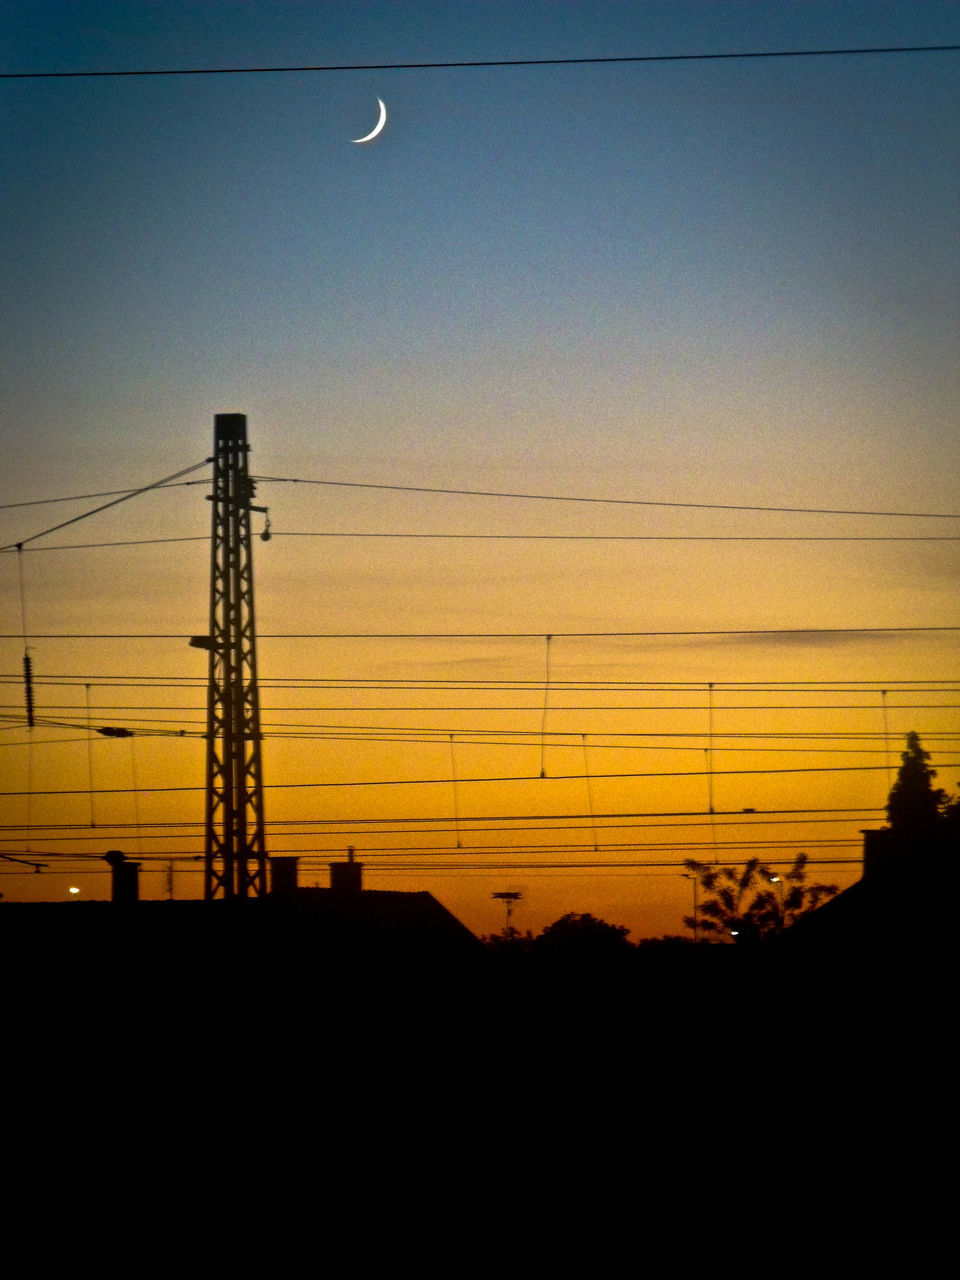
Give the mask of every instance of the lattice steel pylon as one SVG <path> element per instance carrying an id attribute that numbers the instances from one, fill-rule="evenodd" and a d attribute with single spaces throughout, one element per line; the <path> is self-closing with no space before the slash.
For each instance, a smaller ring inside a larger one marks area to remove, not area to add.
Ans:
<path id="1" fill-rule="evenodd" d="M 256 488 L 247 473 L 247 416 L 239 414 L 215 415 L 214 465 L 212 505 L 210 608 L 210 636 L 194 638 L 193 643 L 209 649 L 207 720 L 204 895 L 206 899 L 264 896 L 267 892 L 261 744 L 250 513 L 266 509 L 250 505 Z"/>

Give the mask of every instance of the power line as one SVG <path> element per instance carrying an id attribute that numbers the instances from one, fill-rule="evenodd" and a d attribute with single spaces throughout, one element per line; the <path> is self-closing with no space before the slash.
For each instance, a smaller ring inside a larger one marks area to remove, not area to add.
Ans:
<path id="1" fill-rule="evenodd" d="M 870 772 L 886 771 L 886 764 L 873 765 L 811 766 L 768 769 L 630 771 L 622 772 L 551 774 L 544 778 L 530 774 L 487 776 L 458 779 L 461 784 L 548 783 L 593 780 L 609 780 L 667 778 L 671 779 L 712 777 L 716 779 L 744 776 L 769 776 L 787 774 Z M 447 776 L 441 778 L 328 780 L 304 782 L 264 784 L 265 789 L 284 790 L 427 786 L 451 787 L 451 778 Z M 84 788 L 0 791 L 0 796 L 7 797 L 25 796 L 114 795 L 137 793 L 141 788 L 128 787 Z M 200 785 L 150 787 L 151 794 L 195 792 L 205 790 Z M 960 768 L 960 761 L 938 762 L 938 769 Z"/>
<path id="2" fill-rule="evenodd" d="M 270 706 L 270 714 L 306 715 L 321 712 L 363 715 L 386 712 L 410 712 L 416 714 L 472 715 L 476 713 L 519 714 L 540 711 L 540 707 L 505 704 L 493 705 L 418 705 L 378 706 L 374 705 Z M 204 713 L 203 706 L 192 706 L 97 704 L 97 718 L 112 724 L 162 726 L 183 724 L 188 715 Z M 792 730 L 783 732 L 739 729 L 713 732 L 716 740 L 834 741 L 883 742 L 890 736 L 884 731 L 818 730 L 814 731 Z M 342 724 L 263 720 L 262 728 L 297 731 L 404 732 L 448 735 L 451 730 L 418 725 Z M 703 739 L 706 731 L 652 730 L 638 731 L 611 728 L 588 733 L 590 747 L 603 747 L 605 739 Z M 725 705 L 715 709 L 722 711 L 817 710 L 827 709 L 851 711 L 883 709 L 881 704 L 771 704 Z M 583 712 L 631 714 L 639 710 L 695 712 L 704 708 L 695 707 L 590 704 L 553 706 L 558 715 Z M 499 726 L 493 730 L 469 727 L 454 730 L 458 737 L 502 733 L 540 737 L 541 730 Z M 0 719 L 23 724 L 23 713 L 18 703 L 0 704 Z M 898 703 L 894 710 L 935 709 L 957 710 L 959 703 L 941 704 Z M 83 711 L 83 704 L 44 704 L 45 713 Z M 547 735 L 552 739 L 569 738 L 580 740 L 583 731 L 569 731 L 552 728 Z M 926 732 L 925 740 L 947 741 L 960 737 L 960 732 Z M 73 722 L 48 719 L 41 722 L 47 726 L 71 728 L 87 727 Z M 141 716 L 137 712 L 162 711 L 176 714 L 160 717 Z M 204 724 L 202 718 L 187 723 Z"/>
<path id="3" fill-rule="evenodd" d="M 445 532 L 427 533 L 393 532 L 345 531 L 300 532 L 271 530 L 271 537 L 342 539 L 363 539 L 511 541 L 620 542 L 886 542 L 960 542 L 960 535 L 688 535 L 620 534 L 458 533 Z M 148 541 L 174 541 L 174 539 L 157 539 Z M 133 545 L 111 543 L 90 545 Z M 63 547 L 49 549 L 73 549 Z"/>
<path id="4" fill-rule="evenodd" d="M 311 741 L 329 742 L 396 743 L 427 746 L 442 744 L 452 737 L 460 746 L 527 747 L 539 744 L 544 737 L 539 730 L 508 729 L 430 728 L 395 726 L 288 726 L 264 724 L 262 737 L 275 742 Z M 660 752 L 700 752 L 709 734 L 642 733 L 608 731 L 592 735 L 591 749 L 605 751 L 627 751 L 650 750 L 648 741 L 611 741 L 617 738 L 639 739 L 689 737 L 694 741 L 682 743 L 657 743 L 655 749 Z M 734 754 L 805 754 L 819 756 L 836 754 L 889 755 L 885 746 L 838 746 L 822 744 L 809 746 L 761 745 L 714 746 L 714 752 Z M 203 727 L 173 729 L 157 727 L 154 723 L 124 717 L 122 723 L 142 725 L 133 735 L 141 738 L 174 737 L 186 740 L 206 737 Z M 548 730 L 544 744 L 552 750 L 580 749 L 581 732 Z M 62 722 L 36 717 L 36 728 L 83 729 L 82 723 Z M 925 734 L 925 741 L 954 742 L 960 734 Z M 761 734 L 742 733 L 713 735 L 722 738 L 744 738 L 753 743 Z M 19 725 L 25 728 L 26 720 L 20 716 Z M 2 746 L 22 746 L 27 744 L 6 743 Z M 823 739 L 833 739 L 834 735 L 822 734 Z M 179 721 L 171 720 L 159 723 L 175 724 Z M 882 743 L 883 735 L 872 735 Z M 88 741 L 86 737 L 72 741 Z"/>
<path id="5" fill-rule="evenodd" d="M 447 846 L 414 846 L 408 849 L 392 846 L 369 846 L 363 850 L 365 868 L 370 870 L 369 856 L 389 859 L 380 869 L 400 872 L 407 870 L 463 870 L 467 868 L 501 870 L 513 865 L 501 860 L 518 856 L 582 854 L 593 850 L 583 842 L 545 845 L 524 845 L 486 849 L 474 847 L 459 852 Z M 531 869 L 543 866 L 600 869 L 631 865 L 641 867 L 685 864 L 678 862 L 659 862 L 646 859 L 630 864 L 604 861 L 617 853 L 637 853 L 675 852 L 679 849 L 695 854 L 714 846 L 703 842 L 657 845 L 639 845 L 628 842 L 605 846 L 594 860 L 582 862 L 543 863 L 539 862 L 527 864 Z M 103 854 L 46 849 L 39 850 L 15 850 L 8 854 L 0 854 L 0 859 L 18 862 L 17 853 L 61 861 L 102 861 Z M 720 851 L 797 850 L 798 840 L 787 840 L 780 842 L 726 842 L 716 846 Z M 150 861 L 193 861 L 196 855 L 168 850 L 158 850 L 150 853 L 138 853 L 136 859 Z M 847 850 L 859 847 L 861 842 L 853 838 L 833 841 L 803 841 L 821 853 L 829 849 Z M 300 852 L 295 845 L 275 849 L 277 854 L 296 854 Z M 431 860 L 422 866 L 408 863 L 407 858 L 422 858 L 426 855 Z M 838 858 L 827 860 L 861 863 L 861 857 Z M 437 865 L 435 859 L 456 858 L 449 866 Z M 472 865 L 466 859 L 483 859 Z M 323 865 L 322 856 L 315 865 Z"/>
<path id="6" fill-rule="evenodd" d="M 536 813 L 523 815 L 499 814 L 469 817 L 470 822 L 554 823 L 572 820 L 614 820 L 623 824 L 644 826 L 686 825 L 692 828 L 712 824 L 718 819 L 722 825 L 728 818 L 735 824 L 741 821 L 749 825 L 769 825 L 776 819 L 789 825 L 798 820 L 790 815 L 829 814 L 834 816 L 816 821 L 854 821 L 883 811 L 881 806 L 862 806 L 846 807 L 823 806 L 811 808 L 758 810 L 756 814 L 745 814 L 739 809 L 728 810 L 718 809 L 713 816 L 702 810 L 665 811 L 659 810 L 598 812 L 592 815 L 585 813 L 572 813 L 561 815 Z M 372 824 L 390 824 L 408 827 L 423 823 L 453 823 L 451 816 L 424 815 L 413 817 L 406 815 L 382 815 L 377 817 L 323 818 L 312 817 L 268 820 L 268 826 L 298 825 L 315 828 L 348 826 L 352 829 L 369 829 Z M 203 828 L 202 821 L 181 820 L 131 823 L 104 823 L 98 830 L 118 830 L 128 828 Z M 34 824 L 37 830 L 89 830 L 89 823 L 57 823 L 53 824 Z M 687 824 L 663 823 L 660 819 L 688 818 L 694 820 Z M 3 824 L 3 830 L 27 830 L 25 824 Z M 835 815 L 859 815 L 839 818 Z M 328 834 L 341 835 L 338 830 Z M 653 824 L 647 819 L 657 819 Z"/>
<path id="7" fill-rule="evenodd" d="M 271 530 L 271 538 L 362 539 L 460 541 L 616 542 L 790 543 L 857 542 L 925 542 L 960 542 L 960 535 L 722 535 L 526 534 L 428 533 L 352 531 L 348 532 L 300 532 Z M 204 535 L 121 540 L 22 548 L 28 552 L 51 552 L 209 541 Z M 14 554 L 16 547 L 0 547 L 0 554 Z"/>
<path id="8" fill-rule="evenodd" d="M 777 505 L 724 504 L 655 499 L 633 499 L 579 495 L 565 495 L 436 487 L 258 475 L 251 478 L 260 483 L 277 483 L 404 492 L 519 500 L 686 509 L 793 514 L 811 514 L 913 519 L 960 519 L 960 512 L 949 513 L 855 509 L 834 509 Z M 132 496 L 143 491 L 140 487 L 60 497 L 0 504 L 0 510 L 116 496 Z M 326 533 L 280 534 L 272 530 L 273 536 L 363 537 L 394 537 L 489 536 L 541 537 L 550 535 L 500 535 L 412 534 Z M 206 481 L 157 482 L 149 488 L 196 486 Z"/>
<path id="9" fill-rule="evenodd" d="M 422 677 L 312 677 L 300 675 L 293 677 L 270 676 L 259 681 L 260 685 L 288 692 L 304 691 L 324 693 L 359 690 L 370 692 L 404 691 L 409 692 L 525 692 L 542 687 L 542 680 Z M 843 680 L 737 680 L 712 682 L 716 691 L 750 694 L 775 693 L 779 694 L 816 692 L 862 694 L 885 691 L 897 693 L 940 693 L 956 691 L 960 686 L 956 679 L 880 680 L 865 681 Z M 101 688 L 128 688 L 136 690 L 206 688 L 206 679 L 196 676 L 99 673 L 50 673 L 37 676 L 36 685 L 71 689 L 91 684 Z M 564 680 L 557 678 L 552 683 L 554 690 L 570 692 L 626 692 L 695 694 L 706 690 L 708 681 L 586 680 Z M 0 673 L 0 683 L 20 684 L 23 675 L 19 672 Z"/>
<path id="10" fill-rule="evenodd" d="M 209 542 L 209 537 L 202 535 L 171 537 L 109 541 L 81 544 L 58 544 L 53 546 L 37 547 L 24 547 L 26 553 L 64 551 L 71 550 L 100 548 L 140 546 L 201 541 Z M 0 554 L 10 554 L 16 551 L 16 548 L 5 547 L 0 549 Z M 920 540 L 945 540 L 939 538 Z"/>
<path id="11" fill-rule="evenodd" d="M 767 636 L 842 635 L 944 633 L 960 631 L 957 625 L 929 626 L 837 627 L 655 630 L 639 631 L 587 631 L 551 632 L 552 637 L 560 639 L 611 639 L 734 636 L 750 637 Z M 544 632 L 369 632 L 279 633 L 259 632 L 259 640 L 401 640 L 534 639 L 543 640 Z M 32 633 L 30 639 L 59 640 L 79 639 L 154 640 L 190 640 L 189 633 Z M 19 639 L 19 633 L 0 633 L 0 639 Z"/>
<path id="12" fill-rule="evenodd" d="M 960 512 L 949 513 L 832 509 L 767 505 L 726 504 L 596 497 L 466 489 L 309 479 L 300 477 L 257 476 L 252 478 L 259 483 L 283 483 L 390 491 L 521 500 L 631 506 L 680 508 L 684 509 L 874 517 L 885 518 L 960 519 Z"/>
<path id="13" fill-rule="evenodd" d="M 495 874 L 510 870 L 579 872 L 602 870 L 626 870 L 640 873 L 658 868 L 679 869 L 687 864 L 681 860 L 654 860 L 616 861 L 604 860 L 549 862 L 472 862 L 467 860 L 477 852 L 472 850 L 466 855 L 452 855 L 450 850 L 439 851 L 454 859 L 447 863 L 433 860 L 407 863 L 402 865 L 365 863 L 365 872 L 374 875 L 381 873 L 395 875 L 427 872 L 432 874 L 481 872 Z M 64 865 L 73 861 L 102 861 L 101 855 L 70 854 L 45 851 L 40 856 L 55 859 L 61 864 L 54 869 L 39 864 L 47 874 L 64 874 L 68 871 L 71 876 L 99 875 L 106 876 L 110 873 L 104 868 L 93 867 L 71 868 Z M 202 855 L 194 855 L 173 851 L 142 855 L 144 860 L 175 862 L 179 875 L 204 873 L 202 866 L 184 865 L 202 862 Z M 862 864 L 862 857 L 838 856 L 807 859 L 807 867 L 835 867 Z M 767 866 L 792 866 L 793 859 L 774 858 L 763 860 Z M 303 859 L 300 866 L 313 871 L 323 865 L 323 860 L 310 861 Z M 158 867 L 143 867 L 142 874 L 163 874 L 165 869 Z M 727 863 L 735 866 L 744 865 L 748 859 L 729 858 Z M 22 875 L 26 873 L 0 869 L 0 876 Z M 279 854 L 298 853 L 295 848 L 277 850 Z M 412 851 L 413 857 L 420 851 Z"/>
<path id="14" fill-rule="evenodd" d="M 31 500 L 8 503 L 0 503 L 0 510 L 8 510 L 32 506 L 56 504 L 122 495 L 132 496 L 142 490 L 133 487 L 119 490 L 104 491 L 44 499 Z M 165 485 L 159 484 L 151 487 L 160 488 L 189 487 L 208 482 L 194 480 L 177 482 Z"/>
<path id="15" fill-rule="evenodd" d="M 111 501 L 28 537 L 0 547 L 0 551 L 14 550 L 18 551 L 28 543 L 47 536 L 52 533 L 76 523 L 149 491 L 166 486 L 183 476 L 209 464 L 211 460 L 207 458 L 157 481 L 127 492 Z"/>
<path id="16" fill-rule="evenodd" d="M 566 831 L 627 833 L 632 830 L 643 832 L 659 830 L 692 831 L 705 830 L 708 826 L 757 828 L 761 827 L 790 828 L 808 825 L 828 826 L 839 823 L 855 824 L 868 820 L 862 814 L 851 818 L 769 819 L 755 822 L 744 820 L 727 820 L 712 825 L 707 818 L 696 822 L 650 823 L 580 823 L 556 821 L 553 825 L 531 824 L 496 826 L 457 825 L 454 818 L 447 819 L 444 826 L 421 826 L 413 830 L 390 826 L 358 828 L 343 819 L 343 829 L 322 833 L 331 840 L 353 834 L 364 839 L 370 836 L 443 835 L 498 836 L 537 833 L 543 835 Z M 65 835 L 50 834 L 58 828 L 36 825 L 28 829 L 46 843 L 103 842 L 124 839 L 132 831 L 140 841 L 170 841 L 172 828 L 183 833 L 182 838 L 191 839 L 204 828 L 201 822 L 154 824 L 118 823 L 101 825 L 94 832 L 82 824 L 74 824 Z M 271 834 L 284 838 L 316 839 L 316 834 L 305 820 L 276 820 L 265 823 Z M 0 829 L 21 834 L 0 836 L 0 843 L 11 844 L 23 839 L 24 826 L 9 825 Z M 813 837 L 808 843 L 822 842 L 828 838 Z M 471 818 L 466 821 L 474 824 L 479 819 Z"/>
<path id="17" fill-rule="evenodd" d="M 262 687 L 274 687 L 289 691 L 302 690 L 319 691 L 365 689 L 375 691 L 399 689 L 435 691 L 473 689 L 480 691 L 522 691 L 542 686 L 542 679 L 520 680 L 475 678 L 469 681 L 459 678 L 305 677 L 301 675 L 293 677 L 269 677 L 259 681 Z M 845 679 L 735 680 L 710 682 L 716 692 L 806 692 L 813 690 L 841 693 L 878 692 L 882 689 L 895 692 L 943 692 L 960 688 L 958 679 L 928 677 L 913 679 L 889 679 L 855 680 Z M 206 678 L 175 675 L 158 675 L 51 673 L 37 677 L 37 683 L 68 688 L 90 684 L 102 687 L 165 688 L 172 684 L 178 687 L 206 687 Z M 556 677 L 551 684 L 557 690 L 587 691 L 697 692 L 707 690 L 707 680 L 563 680 Z M 0 673 L 0 683 L 19 683 L 22 677 L 19 672 Z"/>
<path id="18" fill-rule="evenodd" d="M 158 77 L 325 73 L 369 71 L 436 70 L 659 63 L 866 56 L 950 52 L 960 50 L 960 45 L 942 44 L 938 45 L 744 51 L 705 53 L 630 55 L 595 57 L 438 61 L 432 62 L 357 64 L 265 65 L 234 67 L 146 68 L 123 70 L 35 71 L 0 73 L 0 79 L 38 79 Z"/>

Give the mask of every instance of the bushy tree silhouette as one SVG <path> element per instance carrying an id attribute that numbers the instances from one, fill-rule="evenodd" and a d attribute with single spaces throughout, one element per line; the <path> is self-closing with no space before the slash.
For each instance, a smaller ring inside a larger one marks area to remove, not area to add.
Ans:
<path id="1" fill-rule="evenodd" d="M 622 954 L 633 949 L 627 937 L 629 931 L 626 927 L 612 925 L 589 914 L 568 913 L 544 929 L 534 942 L 536 952 L 589 958 Z"/>
<path id="2" fill-rule="evenodd" d="M 685 866 L 697 879 L 704 896 L 699 904 L 697 917 L 684 917 L 684 924 L 709 938 L 745 943 L 755 942 L 780 932 L 839 891 L 836 885 L 806 883 L 806 855 L 799 852 L 790 870 L 780 874 L 753 858 L 742 868 L 701 863 L 691 859 L 685 860 Z"/>
<path id="3" fill-rule="evenodd" d="M 921 747 L 918 734 L 910 731 L 906 740 L 906 749 L 901 755 L 901 763 L 896 780 L 890 792 L 886 807 L 890 829 L 900 837 L 915 838 L 929 838 L 951 813 L 956 804 L 950 805 L 946 791 L 932 786 L 937 774 L 929 765 L 930 754 Z"/>
<path id="4" fill-rule="evenodd" d="M 481 941 L 490 951 L 500 954 L 516 954 L 530 952 L 535 940 L 532 933 L 528 930 L 523 933 L 511 926 L 507 926 L 499 933 L 481 936 Z"/>

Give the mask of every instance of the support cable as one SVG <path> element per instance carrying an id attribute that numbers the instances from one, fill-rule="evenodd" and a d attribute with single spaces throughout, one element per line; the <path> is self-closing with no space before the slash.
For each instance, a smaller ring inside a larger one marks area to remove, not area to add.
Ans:
<path id="1" fill-rule="evenodd" d="M 142 487 L 125 493 L 121 496 L 99 506 L 24 539 L 17 543 L 13 543 L 0 547 L 0 551 L 15 549 L 19 550 L 27 543 L 35 541 L 48 535 L 122 503 L 132 498 L 165 485 L 210 464 L 212 458 L 207 458 L 200 462 Z"/>
<path id="2" fill-rule="evenodd" d="M 84 501 L 104 497 L 111 497 L 123 495 L 132 496 L 140 490 L 128 488 L 119 490 L 101 491 L 43 499 L 38 499 L 6 503 L 0 503 L 0 511 L 32 506 L 51 505 L 69 502 Z M 171 484 L 167 487 L 185 487 L 205 483 L 202 479 Z"/>

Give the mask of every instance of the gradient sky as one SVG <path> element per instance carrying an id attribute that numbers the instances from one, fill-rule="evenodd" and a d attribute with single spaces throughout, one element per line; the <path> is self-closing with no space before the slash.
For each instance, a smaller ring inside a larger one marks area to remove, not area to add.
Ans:
<path id="1" fill-rule="evenodd" d="M 0 505 L 140 486 L 207 457 L 215 412 L 245 412 L 258 476 L 668 502 L 943 513 L 960 510 L 957 352 L 960 341 L 960 54 L 948 53 L 678 63 L 0 81 L 0 449 Z M 269 793 L 267 819 L 345 818 L 341 840 L 274 832 L 272 847 L 320 850 L 364 843 L 350 819 L 450 815 L 453 794 L 427 778 L 532 775 L 527 784 L 461 784 L 455 801 L 463 816 L 703 810 L 705 781 L 600 781 L 602 772 L 703 769 L 704 743 L 613 744 L 611 733 L 705 732 L 707 682 L 874 681 L 863 710 L 774 710 L 743 710 L 744 697 L 716 694 L 730 732 L 878 732 L 878 691 L 901 681 L 957 681 L 957 635 L 566 639 L 564 632 L 957 626 L 957 542 L 501 542 L 301 537 L 309 532 L 669 535 L 960 535 L 959 522 L 557 503 L 261 482 L 276 538 L 255 548 L 265 721 L 434 730 L 434 743 L 266 742 L 268 782 L 395 780 L 396 788 Z M 0 8 L 0 71 L 71 71 L 593 57 L 960 43 L 956 3 L 446 3 L 6 3 Z M 23 553 L 26 629 L 38 675 L 72 674 L 75 690 L 41 690 L 46 706 L 84 703 L 159 704 L 202 716 L 202 660 L 179 641 L 53 641 L 52 632 L 205 632 L 209 509 L 202 484 L 141 498 L 34 544 L 196 537 L 173 545 Z M 475 929 L 497 928 L 490 890 L 523 886 L 522 926 L 539 928 L 565 910 L 592 910 L 640 932 L 680 932 L 685 888 L 676 870 L 593 873 L 537 869 L 373 876 L 372 885 L 431 889 Z M 158 797 L 155 788 L 203 781 L 200 740 L 86 744 L 85 733 L 4 730 L 7 790 L 139 784 L 142 799 L 99 797 L 101 823 L 201 817 L 199 796 Z M 725 782 L 724 808 L 883 805 L 887 775 L 819 775 Z M 936 762 L 955 762 L 958 719 L 951 695 L 888 695 L 886 728 L 895 753 L 909 728 L 926 734 Z M 532 682 L 498 700 L 471 693 L 280 691 L 266 682 L 294 678 Z M 0 558 L 6 715 L 22 712 L 19 557 Z M 586 696 L 543 690 L 548 633 L 552 681 L 699 682 L 695 693 L 608 695 L 625 712 L 580 711 Z M 26 800 L 0 796 L 8 824 L 88 820 L 90 796 Z M 95 503 L 0 509 L 0 544 L 17 542 Z M 128 673 L 198 682 L 194 689 L 108 696 L 108 677 Z M 449 640 L 271 641 L 277 632 L 444 634 Z M 540 780 L 542 726 L 572 735 L 546 771 L 596 774 L 595 783 Z M 475 746 L 466 732 L 528 733 L 527 746 Z M 759 738 L 716 769 L 788 764 L 757 753 Z M 9 880 L 8 896 L 63 886 L 48 875 Z M 387 102 L 388 126 L 374 144 L 351 145 L 375 123 L 377 97 Z M 763 830 L 807 849 L 795 827 Z M 451 638 L 489 632 L 530 633 L 518 639 Z"/>

